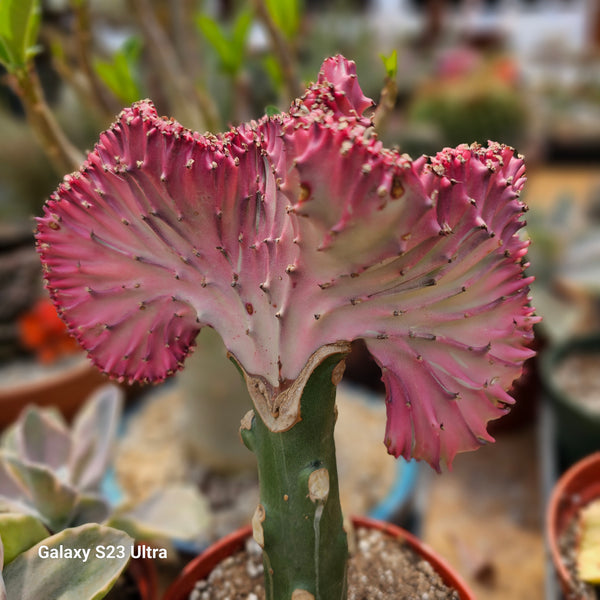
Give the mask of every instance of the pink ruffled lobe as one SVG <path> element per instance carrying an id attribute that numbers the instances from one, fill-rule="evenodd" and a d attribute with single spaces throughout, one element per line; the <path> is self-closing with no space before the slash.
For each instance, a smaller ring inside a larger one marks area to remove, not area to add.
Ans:
<path id="1" fill-rule="evenodd" d="M 317 82 L 310 87 L 302 98 L 294 103 L 290 111 L 291 115 L 311 118 L 324 112 L 332 114 L 336 119 L 345 118 L 356 119 L 362 126 L 367 127 L 372 125 L 370 119 L 364 116 L 365 110 L 374 106 L 373 100 L 365 96 L 358 82 L 355 62 L 345 59 L 341 54 L 325 60 L 321 68 Z"/>
<path id="2" fill-rule="evenodd" d="M 160 381 L 181 367 L 202 325 L 214 326 L 245 361 L 255 355 L 269 358 L 265 352 L 257 353 L 249 336 L 240 335 L 236 325 L 251 316 L 239 307 L 252 304 L 258 314 L 264 295 L 259 289 L 268 257 L 265 250 L 249 253 L 250 266 L 242 261 L 242 241 L 249 247 L 269 224 L 266 213 L 257 218 L 257 208 L 263 204 L 264 187 L 257 184 L 257 176 L 264 181 L 264 163 L 257 158 L 256 136 L 249 131 L 203 138 L 173 121 L 159 118 L 150 102 L 141 102 L 122 112 L 117 122 L 105 133 L 79 173 L 68 176 L 45 206 L 45 216 L 38 220 L 37 244 L 46 272 L 47 287 L 71 331 L 101 369 L 118 379 Z M 238 288 L 242 270 L 257 280 L 241 304 Z M 263 372 L 277 371 L 276 359 L 274 366 L 257 360 L 255 367 Z M 268 322 L 264 322 L 264 336 L 269 338 Z"/>
<path id="3" fill-rule="evenodd" d="M 491 143 L 488 148 L 461 146 L 455 149 L 446 149 L 430 160 L 419 160 L 415 164 L 427 193 L 435 202 L 434 212 L 440 235 L 436 252 L 429 249 L 428 256 L 438 263 L 430 265 L 431 284 L 403 298 L 398 294 L 396 312 L 398 328 L 388 327 L 386 339 L 367 340 L 367 346 L 381 367 L 388 394 L 386 442 L 391 453 L 426 460 L 439 471 L 444 463 L 449 466 L 457 453 L 473 449 L 493 439 L 486 432 L 487 421 L 501 417 L 513 401 L 507 391 L 521 374 L 524 361 L 535 353 L 529 347 L 533 337 L 533 325 L 540 320 L 534 316 L 528 293 L 532 278 L 525 276 L 523 258 L 528 244 L 515 235 L 523 225 L 520 216 L 526 208 L 519 198 L 524 179 L 523 160 L 507 147 Z"/>

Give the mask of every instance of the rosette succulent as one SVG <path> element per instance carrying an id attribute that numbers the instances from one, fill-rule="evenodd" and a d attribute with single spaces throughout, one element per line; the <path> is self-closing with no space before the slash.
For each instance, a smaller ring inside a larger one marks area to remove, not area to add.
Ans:
<path id="1" fill-rule="evenodd" d="M 0 438 L 0 600 L 7 599 L 2 594 L 4 582 L 9 599 L 30 600 L 42 598 L 77 598 L 82 600 L 103 598 L 128 563 L 130 552 L 107 558 L 96 555 L 93 549 L 98 546 L 133 547 L 134 538 L 159 540 L 169 538 L 193 539 L 205 529 L 207 522 L 207 503 L 191 485 L 168 486 L 136 505 L 126 502 L 114 507 L 102 494 L 102 484 L 111 461 L 122 404 L 122 392 L 116 385 L 108 384 L 98 389 L 86 402 L 69 426 L 54 408 L 26 407 L 17 421 L 5 430 Z M 68 548 L 68 553 L 62 553 L 61 548 Z"/>
<path id="2" fill-rule="evenodd" d="M 458 453 L 493 440 L 486 431 L 486 423 L 505 414 L 513 401 L 507 392 L 532 351 L 527 348 L 535 320 L 528 296 L 529 278 L 524 274 L 527 244 L 517 236 L 525 207 L 518 197 L 525 180 L 523 159 L 503 144 L 463 145 L 418 160 L 382 146 L 365 111 L 373 105 L 359 88 L 354 63 L 339 56 L 325 60 L 317 81 L 285 112 L 215 135 L 193 133 L 171 119 L 161 118 L 148 100 L 126 109 L 100 140 L 79 171 L 65 177 L 38 222 L 37 241 L 50 294 L 70 330 L 100 369 L 121 380 L 160 381 L 182 367 L 201 327 L 216 329 L 246 380 L 255 409 L 241 421 L 243 442 L 257 454 L 262 499 L 253 521 L 255 537 L 263 548 L 268 599 L 339 599 L 345 597 L 346 542 L 338 496 L 334 446 L 335 390 L 351 340 L 362 338 L 383 372 L 388 418 L 385 442 L 391 454 L 426 460 L 438 470 Z"/>

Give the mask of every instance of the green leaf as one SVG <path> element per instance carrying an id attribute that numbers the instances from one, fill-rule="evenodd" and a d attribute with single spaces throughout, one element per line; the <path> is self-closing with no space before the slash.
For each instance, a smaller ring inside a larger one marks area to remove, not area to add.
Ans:
<path id="1" fill-rule="evenodd" d="M 269 77 L 273 83 L 276 90 L 280 90 L 283 88 L 284 82 L 283 72 L 279 63 L 275 56 L 271 54 L 267 54 L 264 58 L 262 62 L 264 68 Z"/>
<path id="2" fill-rule="evenodd" d="M 272 20 L 275 24 L 284 34 L 290 40 L 296 36 L 300 28 L 301 16 L 302 9 L 300 0 L 266 0 L 266 7 Z"/>
<path id="3" fill-rule="evenodd" d="M 276 115 L 281 114 L 281 111 L 277 106 L 273 105 L 268 105 L 265 109 L 265 114 L 269 117 L 275 116 Z"/>
<path id="4" fill-rule="evenodd" d="M 108 593 L 127 564 L 130 554 L 133 541 L 125 532 L 99 525 L 86 525 L 79 527 L 65 530 L 40 542 L 16 558 L 6 566 L 3 573 L 8 598 L 23 600 L 38 600 L 45 598 L 56 600 L 100 600 Z M 96 548 L 112 546 L 116 549 L 113 558 L 101 558 L 96 555 Z M 62 546 L 63 558 L 53 558 L 40 556 L 40 551 L 51 550 L 58 552 Z M 81 558 L 64 558 L 67 552 L 75 554 L 75 551 L 90 551 L 85 561 Z"/>
<path id="5" fill-rule="evenodd" d="M 24 67 L 36 51 L 36 43 L 41 20 L 41 6 L 39 0 L 0 0 L 0 60 L 10 72 Z"/>
<path id="6" fill-rule="evenodd" d="M 208 42 L 217 54 L 220 60 L 222 68 L 227 72 L 231 74 L 235 74 L 239 67 L 240 61 L 239 56 L 233 47 L 230 39 L 215 20 L 205 15 L 198 15 L 196 19 L 197 26 Z"/>
<path id="7" fill-rule="evenodd" d="M 0 36 L 0 63 L 8 68 L 12 61 L 9 49 L 4 40 Z"/>
<path id="8" fill-rule="evenodd" d="M 136 36 L 132 36 L 126 39 L 121 48 L 122 54 L 132 63 L 136 62 L 140 58 L 143 48 L 143 44 L 142 39 Z"/>
<path id="9" fill-rule="evenodd" d="M 113 56 L 111 60 L 105 60 L 97 59 L 94 63 L 94 69 L 100 78 L 119 100 L 126 104 L 131 104 L 142 97 L 141 87 L 138 76 L 140 56 L 143 42 L 134 36 L 125 41 L 123 45 Z"/>
<path id="10" fill-rule="evenodd" d="M 253 12 L 250 10 L 243 10 L 238 15 L 234 23 L 232 31 L 232 40 L 236 48 L 239 52 L 243 52 L 244 50 L 249 31 L 253 21 Z"/>
<path id="11" fill-rule="evenodd" d="M 40 4 L 39 1 L 33 2 L 34 7 L 30 14 L 30 16 L 25 34 L 25 60 L 26 62 L 32 58 L 36 54 L 40 52 L 42 48 L 41 45 L 37 44 L 38 37 L 41 24 L 42 13 Z"/>
<path id="12" fill-rule="evenodd" d="M 385 69 L 387 78 L 394 80 L 397 74 L 397 51 L 395 49 L 388 57 L 381 53 L 380 56 Z"/>
<path id="13" fill-rule="evenodd" d="M 19 513 L 0 513 L 0 537 L 4 546 L 4 560 L 7 565 L 18 555 L 27 550 L 40 541 L 48 537 L 49 533 L 40 520 L 32 516 Z"/>

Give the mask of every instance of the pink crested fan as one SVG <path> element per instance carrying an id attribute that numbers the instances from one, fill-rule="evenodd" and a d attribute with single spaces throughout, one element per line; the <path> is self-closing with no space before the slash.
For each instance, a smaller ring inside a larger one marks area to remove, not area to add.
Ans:
<path id="1" fill-rule="evenodd" d="M 38 224 L 37 241 L 50 294 L 70 330 L 100 369 L 121 380 L 160 381 L 180 368 L 202 326 L 214 327 L 245 374 L 257 411 L 272 432 L 287 431 L 302 419 L 299 398 L 289 391 L 306 380 L 323 357 L 347 350 L 347 342 L 362 338 L 382 370 L 387 392 L 388 421 L 385 442 L 392 454 L 428 460 L 434 467 L 491 439 L 485 425 L 504 414 L 513 401 L 507 392 L 528 356 L 534 318 L 528 295 L 529 278 L 524 273 L 527 244 L 517 236 L 525 207 L 518 197 L 524 182 L 524 163 L 511 148 L 491 142 L 487 147 L 464 145 L 416 160 L 381 146 L 364 111 L 373 104 L 358 87 L 354 64 L 339 56 L 326 60 L 316 83 L 284 114 L 264 118 L 216 136 L 189 131 L 175 121 L 159 117 L 150 101 L 142 101 L 123 111 L 90 154 L 80 171 L 67 176 L 48 202 Z"/>

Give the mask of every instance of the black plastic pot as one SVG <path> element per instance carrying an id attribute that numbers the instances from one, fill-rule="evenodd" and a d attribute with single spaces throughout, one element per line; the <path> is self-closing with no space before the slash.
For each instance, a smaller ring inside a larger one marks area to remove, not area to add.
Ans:
<path id="1" fill-rule="evenodd" d="M 591 410 L 577 399 L 559 387 L 556 380 L 556 370 L 559 364 L 569 356 L 576 354 L 597 354 L 600 366 L 600 334 L 586 337 L 575 338 L 564 343 L 548 349 L 542 357 L 542 382 L 551 401 L 555 413 L 556 433 L 560 459 L 565 467 L 594 452 L 600 450 L 600 414 Z"/>

